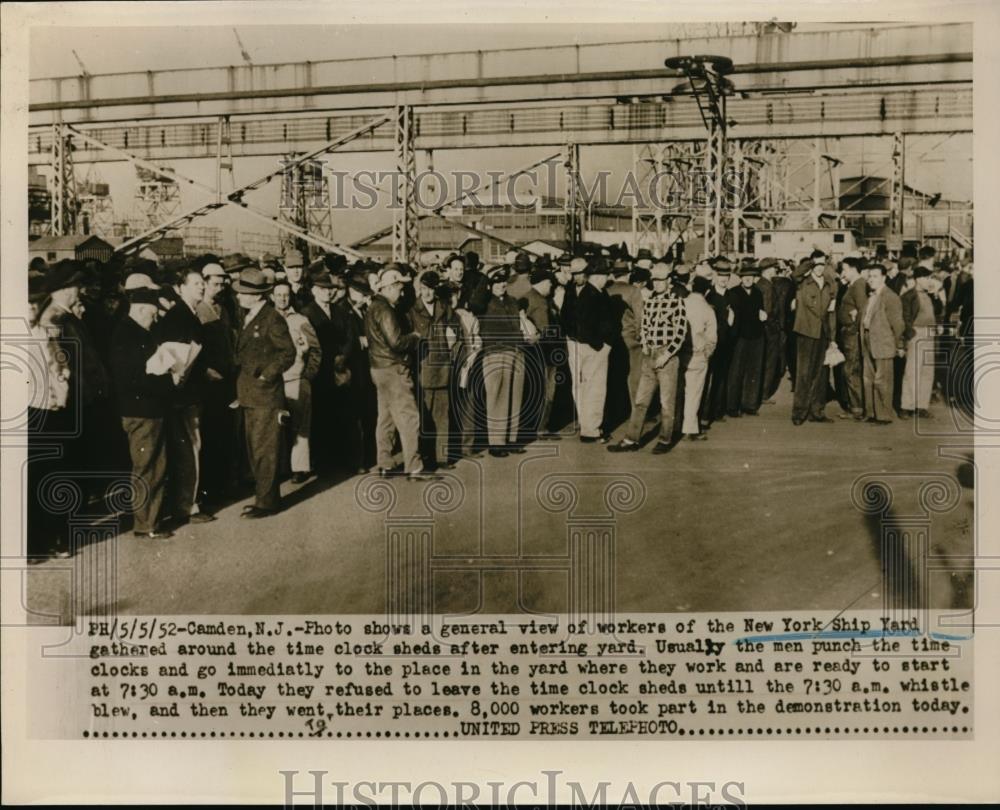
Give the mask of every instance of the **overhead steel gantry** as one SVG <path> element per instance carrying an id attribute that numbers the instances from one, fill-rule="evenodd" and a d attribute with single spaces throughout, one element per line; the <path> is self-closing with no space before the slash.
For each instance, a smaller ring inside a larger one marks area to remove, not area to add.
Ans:
<path id="1" fill-rule="evenodd" d="M 733 93 L 725 97 L 728 136 L 737 140 L 752 165 L 762 151 L 754 142 L 779 143 L 782 139 L 876 135 L 902 139 L 908 134 L 970 132 L 972 128 L 971 24 L 945 24 L 613 44 L 490 51 L 308 63 L 83 76 L 31 81 L 29 161 L 49 162 L 68 152 L 80 164 L 109 159 L 108 150 L 150 160 L 210 158 L 222 163 L 221 142 L 232 156 L 286 155 L 337 139 L 386 114 L 393 127 L 374 127 L 341 143 L 340 151 L 391 151 L 403 176 L 394 210 L 394 256 L 412 258 L 417 244 L 413 184 L 418 150 L 552 145 L 564 150 L 568 189 L 572 192 L 581 144 L 663 144 L 708 140 L 698 94 L 670 94 L 669 88 L 686 75 L 681 66 L 659 68 L 665 57 L 724 52 L 732 62 Z M 719 243 L 730 232 L 712 217 L 706 234 Z M 72 199 L 68 182 L 56 190 L 66 212 Z M 574 193 L 567 200 L 569 223 L 577 229 Z M 72 141 L 74 133 L 90 135 L 85 148 Z M 739 242 L 737 215 L 732 233 Z"/>

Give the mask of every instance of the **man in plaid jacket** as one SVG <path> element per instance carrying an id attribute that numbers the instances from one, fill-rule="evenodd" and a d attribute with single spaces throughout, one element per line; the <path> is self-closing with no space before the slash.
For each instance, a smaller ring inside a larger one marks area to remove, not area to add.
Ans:
<path id="1" fill-rule="evenodd" d="M 636 402 L 629 421 L 625 438 L 608 448 L 610 452 L 625 452 L 638 450 L 648 408 L 658 388 L 661 404 L 661 422 L 659 439 L 653 449 L 654 454 L 666 453 L 673 447 L 679 362 L 679 354 L 687 334 L 688 324 L 683 300 L 672 291 L 669 279 L 670 267 L 664 263 L 657 263 L 650 271 L 654 293 L 644 302 L 641 329 L 642 368 L 635 398 Z"/>

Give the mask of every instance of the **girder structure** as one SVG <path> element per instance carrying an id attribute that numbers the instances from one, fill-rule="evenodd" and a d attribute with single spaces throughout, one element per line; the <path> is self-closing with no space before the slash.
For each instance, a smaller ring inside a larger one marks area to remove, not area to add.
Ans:
<path id="1" fill-rule="evenodd" d="M 306 230 L 260 210 L 249 204 L 244 198 L 247 193 L 266 185 L 279 176 L 284 176 L 300 164 L 308 162 L 323 154 L 330 152 L 373 129 L 385 124 L 389 119 L 383 116 L 372 120 L 351 132 L 284 163 L 281 167 L 237 188 L 223 196 L 218 187 L 209 186 L 173 170 L 160 169 L 154 166 L 152 170 L 189 184 L 193 188 L 211 196 L 212 200 L 182 213 L 170 220 L 133 237 L 118 247 L 115 252 L 128 253 L 139 249 L 156 236 L 189 224 L 197 219 L 223 207 L 231 205 L 237 207 L 248 215 L 266 222 L 285 232 L 289 232 L 310 243 L 329 251 L 342 254 L 351 258 L 361 258 L 361 254 L 349 248 L 326 240 L 311 234 Z M 141 168 L 149 163 L 124 152 L 123 157 Z"/>
<path id="2" fill-rule="evenodd" d="M 633 254 L 640 249 L 647 249 L 657 256 L 663 254 L 664 238 L 664 211 L 646 196 L 636 195 L 633 200 L 632 213 L 632 248 Z M 633 144 L 632 155 L 633 175 L 640 190 L 651 188 L 663 171 L 663 154 L 666 144 Z"/>
<path id="3" fill-rule="evenodd" d="M 143 227 L 153 228 L 174 218 L 180 210 L 181 203 L 179 186 L 171 177 L 157 173 L 141 166 L 136 166 L 137 181 L 135 194 L 133 200 L 133 210 L 138 214 Z"/>
<path id="4" fill-rule="evenodd" d="M 329 181 L 322 163 L 314 160 L 296 163 L 293 168 L 282 174 L 281 194 L 278 209 L 281 220 L 324 240 L 333 241 L 332 199 L 330 194 Z M 296 249 L 309 256 L 310 250 L 309 243 L 285 229 L 279 239 L 281 250 Z M 291 154 L 285 157 L 285 163 L 292 164 L 297 155 Z"/>
<path id="5" fill-rule="evenodd" d="M 50 157 L 52 171 L 50 204 L 51 208 L 50 225 L 52 235 L 60 236 L 72 234 L 76 232 L 78 202 L 73 158 L 73 146 L 69 130 L 60 123 L 52 126 Z"/>
<path id="6" fill-rule="evenodd" d="M 607 100 L 584 104 L 526 104 L 458 109 L 414 109 L 413 149 L 468 149 L 547 146 L 659 143 L 668 140 L 694 140 L 704 137 L 705 128 L 693 97 L 677 96 L 636 104 Z M 743 98 L 736 95 L 727 101 L 733 137 L 746 139 L 868 136 L 890 136 L 897 131 L 912 134 L 972 132 L 973 126 L 973 97 L 971 83 L 945 88 L 936 86 L 898 90 L 849 90 Z M 231 146 L 233 157 L 279 156 L 303 150 L 345 134 L 386 111 L 375 109 L 361 113 L 330 112 L 324 115 L 308 111 L 280 116 L 246 117 L 231 122 Z M 112 147 L 154 160 L 217 159 L 220 123 L 218 117 L 169 121 L 156 120 L 80 125 L 75 128 Z M 394 152 L 395 142 L 393 132 L 379 129 L 353 141 L 340 150 L 352 152 Z M 27 153 L 30 164 L 48 164 L 51 156 L 52 127 L 31 128 Z M 113 154 L 81 145 L 74 156 L 77 164 L 117 159 Z"/>
<path id="7" fill-rule="evenodd" d="M 578 144 L 571 143 L 566 145 L 563 151 L 563 163 L 566 179 L 566 191 L 564 199 L 564 204 L 566 228 L 566 239 L 571 254 L 575 252 L 582 236 L 582 212 L 586 210 L 587 201 L 582 199 L 582 173 L 580 161 L 580 148 Z"/>
<path id="8" fill-rule="evenodd" d="M 547 103 L 658 95 L 680 73 L 663 67 L 663 58 L 698 53 L 725 53 L 732 61 L 741 91 L 763 92 L 843 88 L 864 85 L 883 87 L 971 80 L 972 23 L 940 23 L 893 27 L 868 26 L 830 31 L 692 36 L 632 42 L 405 55 L 355 59 L 89 75 L 32 80 L 29 85 L 31 124 L 73 123 L 195 116 L 286 114 L 304 110 L 339 110 L 538 101 Z"/>
<path id="9" fill-rule="evenodd" d="M 114 226 L 114 213 L 113 202 L 107 184 L 102 184 L 92 164 L 91 169 L 87 174 L 83 183 L 77 185 L 78 201 L 77 226 L 82 233 L 93 234 L 106 238 L 113 236 Z"/>
<path id="10" fill-rule="evenodd" d="M 416 201 L 416 150 L 413 143 L 414 131 L 414 118 L 412 106 L 400 105 L 395 108 L 393 117 L 395 142 L 394 156 L 395 162 L 395 175 L 393 207 L 392 254 L 394 262 L 416 263 L 420 248 L 418 221 L 419 217 Z"/>
<path id="11" fill-rule="evenodd" d="M 901 133 L 895 133 L 892 142 L 892 167 L 890 197 L 890 233 L 893 240 L 897 240 L 900 247 L 902 246 L 904 213 L 905 187 L 905 136 Z"/>
<path id="12" fill-rule="evenodd" d="M 930 133 L 954 134 L 972 131 L 971 26 L 964 24 L 783 34 L 755 33 L 624 44 L 494 51 L 345 61 L 274 66 L 264 87 L 251 68 L 200 69 L 35 81 L 31 84 L 29 163 L 49 162 L 56 158 L 50 120 L 78 121 L 76 163 L 100 162 L 125 151 L 134 162 L 213 157 L 217 163 L 215 203 L 251 209 L 242 198 L 249 186 L 224 195 L 222 177 L 238 157 L 297 153 L 354 132 L 374 116 L 384 116 L 395 125 L 340 139 L 338 150 L 393 153 L 398 176 L 392 230 L 394 256 L 411 262 L 418 252 L 416 223 L 421 216 L 441 216 L 441 210 L 418 215 L 414 204 L 415 150 L 572 145 L 577 169 L 581 145 L 634 144 L 652 169 L 671 150 L 697 158 L 710 180 L 707 199 L 714 201 L 695 218 L 691 199 L 683 212 L 633 211 L 633 235 L 666 247 L 701 223 L 707 251 L 745 250 L 753 227 L 774 227 L 803 210 L 813 226 L 838 223 L 839 166 L 819 140 L 879 135 L 895 139 Z M 652 69 L 666 53 L 680 54 L 726 52 L 740 87 L 712 93 L 722 85 L 701 74 L 688 93 L 663 94 L 671 79 L 692 76 L 678 66 Z M 724 206 L 726 168 L 739 165 L 740 191 L 731 207 Z M 902 224 L 903 160 L 893 167 L 893 209 Z M 807 170 L 812 172 L 812 189 L 806 188 L 794 154 L 808 148 Z M 578 212 L 576 171 L 570 175 L 566 205 Z M 822 203 L 826 177 L 832 187 L 827 211 Z M 572 229 L 579 228 L 579 213 L 568 218 Z M 134 93 L 141 75 L 144 96 Z"/>

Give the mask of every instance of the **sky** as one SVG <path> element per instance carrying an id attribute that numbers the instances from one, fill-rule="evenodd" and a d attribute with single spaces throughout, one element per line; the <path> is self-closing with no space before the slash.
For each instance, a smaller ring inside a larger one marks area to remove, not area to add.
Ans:
<path id="1" fill-rule="evenodd" d="M 113 72 L 243 64 L 242 48 L 255 64 L 499 48 L 649 40 L 677 36 L 676 24 L 567 25 L 543 24 L 333 26 L 329 25 L 285 26 L 102 28 L 33 28 L 30 57 L 31 78 L 80 75 L 82 63 L 91 74 Z M 972 198 L 971 138 L 954 135 L 922 161 L 915 158 L 943 138 L 912 138 L 906 182 L 920 189 L 958 199 Z M 510 171 L 551 154 L 555 149 L 502 148 L 473 152 L 466 150 L 439 150 L 433 158 L 436 170 Z M 109 183 L 117 215 L 127 214 L 135 188 L 135 172 L 127 163 L 102 163 L 91 169 L 91 178 Z M 390 223 L 388 211 L 361 212 L 338 212 L 335 222 L 335 239 L 349 242 Z M 632 147 L 583 147 L 581 161 L 584 174 L 605 167 L 620 176 L 631 164 Z M 222 226 L 227 241 L 235 238 L 236 230 L 266 231 L 269 226 L 225 209 L 194 224 Z M 390 168 L 391 156 L 387 154 L 332 154 L 329 166 L 349 171 Z M 236 160 L 235 181 L 241 185 L 274 169 L 274 158 L 248 158 Z M 214 160 L 173 161 L 175 170 L 214 186 Z M 271 212 L 276 210 L 280 184 L 276 181 L 250 198 L 254 204 Z M 867 169 L 875 172 L 887 145 L 870 138 Z M 193 207 L 205 199 L 187 188 L 182 189 L 182 208 Z M 837 24 L 800 24 L 800 30 L 843 27 Z M 861 164 L 847 162 L 844 175 L 855 173 Z M 87 170 L 81 166 L 77 173 L 82 180 Z M 716 29 L 724 23 L 706 23 Z M 858 149 L 857 138 L 850 148 Z"/>

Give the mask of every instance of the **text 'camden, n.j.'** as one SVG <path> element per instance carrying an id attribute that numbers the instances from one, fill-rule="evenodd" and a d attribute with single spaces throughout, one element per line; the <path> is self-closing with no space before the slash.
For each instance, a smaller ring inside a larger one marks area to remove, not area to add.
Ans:
<path id="1" fill-rule="evenodd" d="M 753 736 L 971 736 L 972 639 L 919 628 L 916 621 L 867 614 L 632 617 L 605 623 L 522 617 L 489 617 L 419 626 L 392 624 L 376 617 L 230 619 L 143 618 L 87 622 L 88 634 L 71 642 L 77 655 L 37 664 L 72 668 L 79 695 L 75 725 L 65 735 L 96 737 L 278 738 L 633 737 L 695 738 Z"/>

